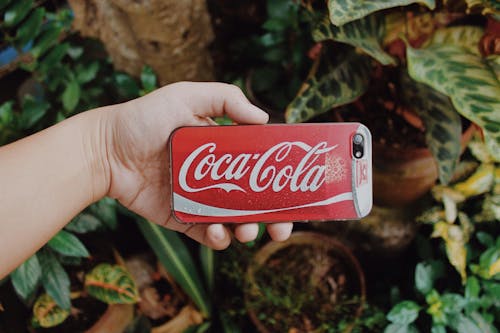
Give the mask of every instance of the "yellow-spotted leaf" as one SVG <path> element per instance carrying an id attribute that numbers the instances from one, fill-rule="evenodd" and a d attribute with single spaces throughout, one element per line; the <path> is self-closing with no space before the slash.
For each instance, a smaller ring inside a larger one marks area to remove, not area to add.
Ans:
<path id="1" fill-rule="evenodd" d="M 498 274 L 500 274 L 500 256 L 496 261 L 492 263 L 492 264 L 489 268 L 489 269 L 488 273 L 490 277 L 492 277 Z"/>
<path id="2" fill-rule="evenodd" d="M 69 310 L 65 310 L 58 306 L 56 302 L 47 294 L 42 294 L 36 301 L 33 307 L 33 319 L 36 323 L 42 327 L 47 328 L 56 326 L 62 323 L 70 314 Z"/>
<path id="3" fill-rule="evenodd" d="M 480 27 L 474 26 L 458 26 L 452 27 L 444 28 L 437 30 L 433 35 L 424 45 L 426 47 L 433 45 L 452 45 L 461 46 L 465 48 L 470 52 L 479 56 L 480 56 L 479 43 L 481 39 L 484 34 L 484 29 Z"/>
<path id="4" fill-rule="evenodd" d="M 466 271 L 466 264 L 467 250 L 465 246 L 466 242 L 463 231 L 459 226 L 442 221 L 434 224 L 434 230 L 431 237 L 441 237 L 445 242 L 447 255 L 450 262 L 460 274 L 463 283 L 465 283 L 467 278 Z"/>
<path id="5" fill-rule="evenodd" d="M 466 198 L 470 197 L 475 196 L 489 192 L 492 188 L 494 183 L 494 173 L 495 169 L 493 164 L 484 163 L 480 165 L 472 175 L 465 180 L 454 185 L 453 189 L 463 194 Z"/>
<path id="6" fill-rule="evenodd" d="M 88 294 L 108 304 L 132 304 L 138 302 L 139 298 L 138 290 L 135 282 L 129 273 L 123 267 L 116 265 L 104 264 L 100 264 L 85 276 L 85 287 Z"/>
<path id="7" fill-rule="evenodd" d="M 364 55 L 357 54 L 350 51 L 332 64 L 326 57 L 321 57 L 312 68 L 307 79 L 303 84 L 294 100 L 287 106 L 285 117 L 287 123 L 296 123 L 303 122 L 328 111 L 334 107 L 343 105 L 354 101 L 366 91 L 369 82 L 370 58 Z"/>
<path id="8" fill-rule="evenodd" d="M 396 64 L 395 59 L 385 52 L 381 46 L 385 33 L 385 24 L 384 17 L 380 15 L 371 15 L 361 19 L 348 23 L 339 27 L 332 24 L 327 16 L 318 23 L 312 33 L 314 41 L 333 40 L 351 45 L 355 47 L 359 48 L 377 60 L 383 65 Z"/>
<path id="9" fill-rule="evenodd" d="M 426 142 L 438 165 L 440 184 L 448 184 L 454 174 L 459 158 L 461 150 L 461 132 L 462 128 L 460 116 L 454 108 L 450 100 L 447 96 L 424 84 L 415 81 L 407 75 L 403 74 L 401 81 L 405 103 L 414 110 L 415 110 L 423 121 L 426 129 L 425 134 Z"/>
<path id="10" fill-rule="evenodd" d="M 328 0 L 329 17 L 332 23 L 337 26 L 340 26 L 352 21 L 362 18 L 374 12 L 385 9 L 401 6 L 409 5 L 415 3 L 419 3 L 426 6 L 431 9 L 435 8 L 435 0 L 386 0 L 382 1 L 378 0 Z"/>
<path id="11" fill-rule="evenodd" d="M 409 46 L 407 48 L 408 69 L 411 77 L 415 80 L 429 85 L 438 91 L 450 97 L 455 109 L 462 115 L 478 125 L 483 129 L 486 143 L 491 154 L 495 160 L 500 161 L 500 111 L 500 83 L 495 72 L 489 64 L 488 59 L 484 59 L 460 46 L 459 45 L 433 45 L 423 49 L 415 49 Z"/>

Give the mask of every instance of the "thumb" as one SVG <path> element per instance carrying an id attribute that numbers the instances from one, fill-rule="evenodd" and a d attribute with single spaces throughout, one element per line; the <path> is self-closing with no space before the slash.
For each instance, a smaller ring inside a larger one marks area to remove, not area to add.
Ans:
<path id="1" fill-rule="evenodd" d="M 250 103 L 239 87 L 230 84 L 214 82 L 207 83 L 195 82 L 183 82 L 176 85 L 183 85 L 182 89 L 185 94 L 190 96 L 185 96 L 184 101 L 198 117 L 220 117 L 226 115 L 234 121 L 243 124 L 265 124 L 269 119 L 268 114 L 256 106 Z M 192 94 L 196 91 L 196 95 Z"/>

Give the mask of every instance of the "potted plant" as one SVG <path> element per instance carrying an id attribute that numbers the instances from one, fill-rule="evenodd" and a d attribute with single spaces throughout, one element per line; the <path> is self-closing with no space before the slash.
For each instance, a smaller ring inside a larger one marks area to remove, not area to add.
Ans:
<path id="1" fill-rule="evenodd" d="M 248 268 L 246 277 L 245 302 L 250 318 L 260 332 L 333 332 L 351 332 L 356 320 L 360 317 L 365 299 L 365 284 L 363 272 L 358 262 L 349 249 L 335 238 L 312 232 L 296 232 L 284 243 L 269 242 L 256 252 Z"/>

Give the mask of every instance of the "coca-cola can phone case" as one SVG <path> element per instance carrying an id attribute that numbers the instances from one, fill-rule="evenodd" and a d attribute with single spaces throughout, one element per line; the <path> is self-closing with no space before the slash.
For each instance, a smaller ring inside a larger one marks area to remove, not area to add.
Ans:
<path id="1" fill-rule="evenodd" d="M 370 212 L 372 205 L 372 153 L 370 131 L 363 125 L 358 123 L 289 124 L 183 127 L 174 131 L 170 138 L 170 163 L 173 215 L 178 221 L 186 223 L 227 223 L 350 220 L 362 218 Z"/>

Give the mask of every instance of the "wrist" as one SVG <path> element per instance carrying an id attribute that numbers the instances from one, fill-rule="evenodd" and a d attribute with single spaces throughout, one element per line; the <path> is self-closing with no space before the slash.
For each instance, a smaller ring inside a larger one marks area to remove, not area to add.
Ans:
<path id="1" fill-rule="evenodd" d="M 89 201 L 92 203 L 97 201 L 108 195 L 111 181 L 111 170 L 109 160 L 109 152 L 111 141 L 111 132 L 114 106 L 109 106 L 88 111 L 76 116 L 80 124 L 82 139 L 82 155 L 89 183 Z"/>

